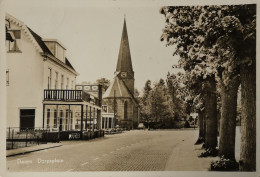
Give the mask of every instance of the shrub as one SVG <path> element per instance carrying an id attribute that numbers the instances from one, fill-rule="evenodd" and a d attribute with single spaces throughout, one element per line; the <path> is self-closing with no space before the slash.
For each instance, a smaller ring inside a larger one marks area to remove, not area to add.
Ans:
<path id="1" fill-rule="evenodd" d="M 184 128 L 190 128 L 190 125 L 188 121 L 186 119 L 184 126 Z"/>
<path id="2" fill-rule="evenodd" d="M 220 160 L 215 161 L 211 162 L 211 170 L 214 171 L 238 171 L 239 166 L 237 162 L 234 160 L 229 159 L 225 159 L 223 155 L 220 159 Z"/>
<path id="3" fill-rule="evenodd" d="M 206 150 L 199 155 L 199 157 L 206 157 L 211 156 L 216 157 L 218 154 L 218 150 L 214 148 L 207 148 Z"/>
<path id="4" fill-rule="evenodd" d="M 178 129 L 184 128 L 184 126 L 185 122 L 183 121 L 174 121 L 173 128 Z"/>

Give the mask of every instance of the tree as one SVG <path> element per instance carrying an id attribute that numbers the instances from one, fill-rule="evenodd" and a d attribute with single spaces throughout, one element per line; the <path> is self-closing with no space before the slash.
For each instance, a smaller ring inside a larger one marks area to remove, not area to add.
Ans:
<path id="1" fill-rule="evenodd" d="M 162 118 L 165 113 L 165 111 L 167 107 L 165 101 L 166 101 L 165 94 L 165 87 L 164 82 L 161 78 L 160 81 L 154 85 L 154 87 L 151 92 L 150 98 L 151 102 L 151 115 L 153 119 L 154 119 L 157 124 L 158 122 L 158 121 L 162 119 Z"/>
<path id="2" fill-rule="evenodd" d="M 204 23 L 204 28 L 209 30 L 213 27 L 215 34 L 209 34 L 208 38 L 212 44 L 212 56 L 216 56 L 217 59 L 213 62 L 219 76 L 219 82 L 221 86 L 221 103 L 222 113 L 220 127 L 220 155 L 223 155 L 228 158 L 234 159 L 235 135 L 236 116 L 237 96 L 237 91 L 241 79 L 242 105 L 242 121 L 241 130 L 242 136 L 241 151 L 240 170 L 245 171 L 254 171 L 256 163 L 256 128 L 255 124 L 256 120 L 255 116 L 256 112 L 255 105 L 256 107 L 256 59 L 256 5 L 240 5 L 238 6 L 217 6 L 207 7 L 208 13 L 207 21 L 211 26 Z M 219 15 L 214 14 L 213 12 L 221 10 L 221 14 Z M 228 134 L 231 136 L 226 136 Z"/>
<path id="3" fill-rule="evenodd" d="M 136 98 L 139 97 L 140 93 L 136 87 L 134 90 L 134 95 Z"/>
<path id="4" fill-rule="evenodd" d="M 186 97 L 187 103 L 188 103 L 191 110 L 198 113 L 199 129 L 199 135 L 198 139 L 195 144 L 198 144 L 205 143 L 206 129 L 205 109 L 204 99 L 206 99 L 203 96 L 202 84 L 203 78 L 199 77 L 195 77 L 191 75 L 189 71 L 186 71 L 184 75 L 184 81 L 186 88 L 187 92 L 189 93 L 187 99 Z"/>
<path id="5" fill-rule="evenodd" d="M 175 53 L 180 55 L 180 63 L 186 71 L 189 70 L 200 76 L 207 80 L 203 88 L 210 89 L 202 94 L 210 97 L 214 93 L 215 87 L 213 83 L 214 77 L 217 76 L 221 85 L 221 103 L 222 112 L 220 135 L 220 151 L 230 158 L 232 158 L 234 142 L 234 120 L 236 112 L 236 91 L 240 74 L 241 82 L 242 104 L 242 116 L 241 127 L 242 137 L 240 170 L 245 171 L 255 170 L 256 134 L 255 118 L 256 80 L 256 5 L 250 5 L 228 6 L 204 6 L 182 7 L 166 7 L 162 8 L 162 12 L 166 17 L 166 26 L 162 35 L 162 39 L 167 41 L 167 45 L 178 44 Z M 205 115 L 207 118 L 207 108 L 209 104 L 205 102 Z M 207 121 L 206 134 L 210 135 L 208 132 L 209 121 Z M 223 135 L 229 133 L 230 139 Z M 213 140 L 211 136 L 205 136 L 207 142 L 208 137 Z M 231 143 L 230 146 L 226 146 L 227 142 Z M 229 102 L 234 103 L 233 107 Z M 228 114 L 228 110 L 233 113 Z M 225 125 L 231 125 L 225 128 Z"/>
<path id="6" fill-rule="evenodd" d="M 187 100 L 187 97 L 189 97 L 189 95 L 187 91 L 186 86 L 183 84 L 184 74 L 180 73 L 174 74 L 172 74 L 168 73 L 166 82 L 167 84 L 167 90 L 170 97 L 173 111 L 174 111 L 173 114 L 175 120 L 183 118 L 185 115 L 185 111 L 186 113 L 187 109 L 185 109 L 186 103 L 182 100 Z"/>
<path id="7" fill-rule="evenodd" d="M 150 93 L 152 89 L 151 85 L 151 81 L 149 80 L 147 80 L 144 87 L 143 91 L 143 95 L 140 100 L 140 115 L 143 120 L 144 121 L 148 123 L 151 117 L 151 109 L 150 102 L 151 104 L 150 99 Z"/>
<path id="8" fill-rule="evenodd" d="M 97 85 L 98 84 L 101 84 L 102 86 L 103 92 L 105 92 L 110 85 L 110 80 L 109 80 L 105 78 L 100 78 L 96 80 Z"/>
<path id="9" fill-rule="evenodd" d="M 240 65 L 240 72 L 242 101 L 241 130 L 241 140 L 240 167 L 239 167 L 241 171 L 256 171 L 256 5 L 254 4 L 252 5 L 245 5 L 236 10 L 239 15 L 238 18 L 239 27 L 241 27 L 241 36 L 237 42 L 241 44 L 238 45 L 237 52 L 239 60 Z M 237 27 L 234 28 L 236 31 Z"/>
<path id="10" fill-rule="evenodd" d="M 204 99 L 205 103 L 205 116 L 207 120 L 206 123 L 206 136 L 205 143 L 207 148 L 215 149 L 217 144 L 217 135 L 216 98 L 216 91 L 215 70 L 210 70 L 206 63 L 207 57 L 202 51 L 206 49 L 203 43 L 205 38 L 205 34 L 203 34 L 201 28 L 200 30 L 197 23 L 200 19 L 200 15 L 203 9 L 198 7 L 188 7 L 180 6 L 176 7 L 163 7 L 161 13 L 165 15 L 166 23 L 162 36 L 161 40 L 167 41 L 167 46 L 172 45 L 176 45 L 176 49 L 174 55 L 180 55 L 179 65 L 186 71 L 190 71 L 192 75 L 198 78 L 203 77 L 203 92 L 202 96 L 207 97 L 207 99 Z"/>

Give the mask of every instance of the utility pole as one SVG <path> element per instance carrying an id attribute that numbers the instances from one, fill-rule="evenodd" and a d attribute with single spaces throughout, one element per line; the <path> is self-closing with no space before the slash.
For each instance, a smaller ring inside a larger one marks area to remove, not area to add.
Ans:
<path id="1" fill-rule="evenodd" d="M 113 128 L 115 128 L 116 114 L 116 96 L 115 98 L 116 94 L 116 90 L 114 90 L 114 115 Z"/>

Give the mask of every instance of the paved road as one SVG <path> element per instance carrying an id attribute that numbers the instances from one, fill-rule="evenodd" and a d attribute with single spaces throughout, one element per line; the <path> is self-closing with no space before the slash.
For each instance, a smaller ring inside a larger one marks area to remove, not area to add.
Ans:
<path id="1" fill-rule="evenodd" d="M 121 134 L 109 135 L 103 138 L 87 141 L 69 141 L 63 142 L 61 147 L 35 152 L 28 154 L 7 158 L 7 169 L 10 171 L 27 171 L 31 172 L 38 171 L 119 171 L 146 171 L 197 170 L 205 168 L 197 161 L 187 169 L 185 167 L 190 157 L 192 163 L 197 156 L 193 145 L 198 135 L 198 130 L 176 130 L 152 131 L 134 130 L 136 131 L 125 132 Z M 185 158 L 187 160 L 179 160 Z M 208 166 L 208 161 L 206 165 Z"/>

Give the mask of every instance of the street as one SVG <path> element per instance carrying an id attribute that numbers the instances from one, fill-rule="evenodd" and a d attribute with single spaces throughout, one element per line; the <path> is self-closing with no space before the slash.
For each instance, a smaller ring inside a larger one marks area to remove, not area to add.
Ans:
<path id="1" fill-rule="evenodd" d="M 107 135 L 103 138 L 96 139 L 88 141 L 67 141 L 61 142 L 62 146 L 60 147 L 44 150 L 27 154 L 7 158 L 7 169 L 10 171 L 25 171 L 32 172 L 55 171 L 139 171 L 195 171 L 208 170 L 210 162 L 213 158 L 197 158 L 197 156 L 201 151 L 200 146 L 193 146 L 198 136 L 198 130 L 190 130 L 169 130 L 151 131 L 137 130 L 125 132 L 121 134 Z"/>

